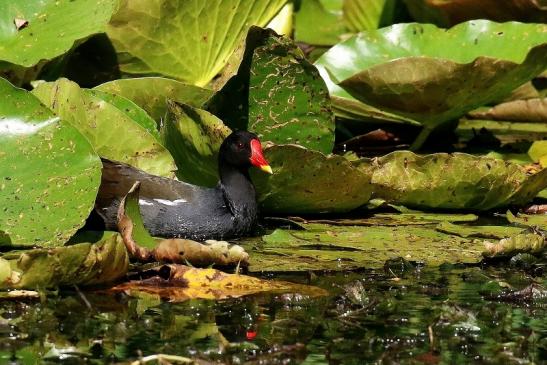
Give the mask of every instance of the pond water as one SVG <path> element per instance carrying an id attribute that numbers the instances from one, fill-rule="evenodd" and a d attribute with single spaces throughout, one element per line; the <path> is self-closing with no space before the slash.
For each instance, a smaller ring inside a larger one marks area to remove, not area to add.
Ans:
<path id="1" fill-rule="evenodd" d="M 275 277 L 326 288 L 331 293 L 328 297 L 308 298 L 298 294 L 264 294 L 220 301 L 194 300 L 178 303 L 166 302 L 145 294 L 138 298 L 86 291 L 82 293 L 67 291 L 47 295 L 40 300 L 0 300 L 0 363 L 13 364 L 52 363 L 78 364 L 126 363 L 154 353 L 170 354 L 199 359 L 199 364 L 360 364 L 372 363 L 393 364 L 547 364 L 547 283 L 541 264 L 518 269 L 507 264 L 482 268 L 466 266 L 417 267 L 400 260 L 393 260 L 383 270 L 346 273 L 283 275 Z"/>

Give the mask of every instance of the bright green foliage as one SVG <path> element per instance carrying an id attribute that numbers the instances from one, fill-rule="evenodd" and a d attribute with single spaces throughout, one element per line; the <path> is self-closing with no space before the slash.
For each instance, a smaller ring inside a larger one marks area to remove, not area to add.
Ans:
<path id="1" fill-rule="evenodd" d="M 447 31 L 428 24 L 400 24 L 374 31 L 363 32 L 333 47 L 315 63 L 325 69 L 321 75 L 327 79 L 327 85 L 337 83 L 353 96 L 361 101 L 420 122 L 425 126 L 424 132 L 415 143 L 415 148 L 420 147 L 431 130 L 441 124 L 461 116 L 476 107 L 499 99 L 547 68 L 547 25 L 511 23 L 500 24 L 481 20 L 461 24 Z M 338 96 L 345 97 L 336 89 L 330 90 Z"/>
<path id="2" fill-rule="evenodd" d="M 0 78 L 0 93 L 2 97 L 0 104 L 0 207 L 0 246 L 9 245 L 23 246 L 21 245 L 50 247 L 63 245 L 84 222 L 92 208 L 99 185 L 101 163 L 93 148 L 82 134 L 75 128 L 57 117 L 40 103 L 38 99 L 26 91 L 14 87 L 6 81 Z"/>
<path id="3" fill-rule="evenodd" d="M 304 57 L 301 51 L 289 39 L 271 35 L 264 40 L 264 44 L 255 48 L 250 69 L 249 94 L 249 114 L 248 129 L 258 134 L 264 142 L 269 141 L 279 144 L 298 144 L 325 153 L 332 152 L 334 141 L 334 117 L 331 110 L 328 92 L 324 82 L 315 68 Z"/>
<path id="4" fill-rule="evenodd" d="M 86 136 L 100 156 L 114 160 L 128 163 L 150 173 L 163 176 L 173 176 L 173 172 L 176 168 L 173 159 L 167 150 L 160 144 L 156 138 L 124 111 L 94 95 L 92 90 L 80 89 L 77 84 L 65 79 L 61 79 L 53 83 L 45 83 L 38 86 L 33 92 L 40 100 L 62 118 L 70 123 Z"/>
<path id="5" fill-rule="evenodd" d="M 447 222 L 441 222 L 436 228 L 438 231 L 467 238 L 469 237 L 501 239 L 521 233 L 523 228 L 508 226 L 497 226 L 491 225 L 487 226 L 467 225 L 458 225 Z"/>
<path id="6" fill-rule="evenodd" d="M 390 227 L 374 226 L 366 227 L 336 226 L 320 224 L 304 224 L 305 231 L 290 231 L 278 229 L 271 234 L 263 237 L 264 245 L 247 251 L 251 253 L 249 270 L 254 271 L 293 271 L 322 270 L 340 270 L 360 268 L 382 268 L 386 260 L 399 257 L 412 261 L 424 262 L 431 267 L 445 262 L 454 263 L 476 263 L 482 259 L 483 243 L 476 240 L 467 239 L 438 232 L 434 227 L 418 226 L 406 226 Z"/>
<path id="7" fill-rule="evenodd" d="M 93 243 L 86 242 L 64 247 L 49 249 L 36 249 L 25 251 L 13 251 L 0 257 L 0 289 L 24 288 L 33 289 L 54 288 L 65 285 L 93 285 L 113 282 L 125 275 L 128 269 L 129 261 L 126 248 L 116 232 L 102 232 Z M 10 263 L 9 273 L 6 269 L 6 263 Z M 4 267 L 4 274 L 1 273 Z"/>
<path id="8" fill-rule="evenodd" d="M 0 59 L 10 63 L 27 67 L 33 66 L 43 59 L 49 60 L 61 55 L 69 50 L 78 41 L 86 38 L 94 34 L 103 32 L 114 11 L 116 10 L 117 0 L 76 1 L 64 0 L 2 0 L 0 4 Z M 29 22 L 24 26 L 16 26 L 17 22 L 25 22 Z"/>
<path id="9" fill-rule="evenodd" d="M 268 23 L 282 7 L 287 0 L 215 0 L 201 1 L 187 0 L 179 1 L 157 0 L 122 0 L 120 9 L 113 17 L 108 28 L 108 35 L 117 51 L 121 70 L 130 74 L 147 75 L 160 74 L 200 86 L 207 85 L 226 63 L 239 40 L 253 24 L 262 26 Z"/>
<path id="10" fill-rule="evenodd" d="M 107 92 L 93 89 L 94 90 L 86 90 L 87 93 L 104 101 L 112 105 L 122 112 L 126 114 L 126 116 L 144 128 L 160 142 L 160 137 L 156 122 L 150 117 L 146 111 L 130 100 L 122 96 Z"/>
<path id="11" fill-rule="evenodd" d="M 144 78 L 121 79 L 105 83 L 96 87 L 95 89 L 108 92 L 119 95 L 131 100 L 145 110 L 158 124 L 167 115 L 167 99 L 197 107 L 201 107 L 211 96 L 213 92 L 209 90 L 170 79 L 158 77 L 142 77 Z"/>
<path id="12" fill-rule="evenodd" d="M 161 130 L 162 139 L 164 144 L 174 157 L 178 168 L 177 177 L 182 180 L 194 184 L 213 187 L 218 181 L 218 151 L 222 142 L 231 132 L 219 119 L 206 111 L 186 105 L 169 102 L 169 114 Z"/>
<path id="13" fill-rule="evenodd" d="M 273 174 L 254 173 L 252 177 L 256 185 L 259 196 L 258 200 L 263 211 L 273 213 L 311 213 L 342 212 L 354 209 L 364 204 L 369 200 L 371 192 L 370 177 L 341 156 L 335 155 L 328 156 L 316 151 L 293 145 L 275 145 L 264 150 L 265 156 L 272 168 Z"/>
<path id="14" fill-rule="evenodd" d="M 534 228 L 539 228 L 543 230 L 547 231 L 547 214 L 538 214 L 530 215 L 518 213 L 516 216 L 510 211 L 507 211 L 506 216 L 507 220 L 511 223 L 515 223 L 522 226 L 526 226 Z"/>
<path id="15" fill-rule="evenodd" d="M 345 25 L 341 18 L 336 11 L 330 11 L 326 9 L 320 0 L 301 0 L 299 10 L 295 15 L 295 23 L 294 38 L 296 41 L 316 45 L 322 45 L 327 46 L 335 44 L 341 40 L 341 36 L 347 32 Z"/>
<path id="16" fill-rule="evenodd" d="M 371 175 L 374 188 L 374 197 L 380 197 L 391 203 L 412 207 L 430 209 L 434 208 L 487 210 L 512 204 L 523 204 L 529 201 L 541 190 L 547 186 L 547 168 L 530 176 L 523 166 L 501 160 L 458 153 L 450 154 L 440 153 L 420 156 L 408 151 L 398 151 L 373 160 L 363 160 L 359 165 Z"/>

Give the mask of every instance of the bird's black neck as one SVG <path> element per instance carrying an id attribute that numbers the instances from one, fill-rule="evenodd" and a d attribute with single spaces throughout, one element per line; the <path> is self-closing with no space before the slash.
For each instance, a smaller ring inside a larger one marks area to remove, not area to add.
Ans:
<path id="1" fill-rule="evenodd" d="M 238 168 L 224 161 L 219 164 L 219 170 L 221 186 L 228 208 L 236 219 L 251 220 L 255 221 L 257 214 L 257 208 L 255 188 L 252 183 L 247 169 Z"/>

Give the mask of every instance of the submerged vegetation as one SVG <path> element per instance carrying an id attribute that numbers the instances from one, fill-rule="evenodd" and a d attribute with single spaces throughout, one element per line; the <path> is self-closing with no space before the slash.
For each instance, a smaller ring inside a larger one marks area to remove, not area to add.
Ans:
<path id="1" fill-rule="evenodd" d="M 547 356 L 546 298 L 547 162 L 547 9 L 535 0 L 485 1 L 338 0 L 133 0 L 69 1 L 7 0 L 0 3 L 0 355 L 0 362 L 29 363 L 56 362 L 85 363 L 147 362 L 253 364 L 472 363 L 540 364 Z M 217 185 L 218 149 L 226 136 L 240 128 L 258 134 L 274 175 L 251 173 L 262 217 L 257 235 L 228 242 L 155 238 L 146 231 L 139 210 L 139 189 L 131 190 L 118 212 L 120 233 L 98 230 L 88 223 L 101 183 L 101 157 L 123 162 L 152 174 L 209 187 Z"/>

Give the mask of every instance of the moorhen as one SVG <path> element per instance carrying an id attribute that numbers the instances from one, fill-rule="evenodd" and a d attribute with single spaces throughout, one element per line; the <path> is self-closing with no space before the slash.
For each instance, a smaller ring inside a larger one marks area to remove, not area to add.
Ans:
<path id="1" fill-rule="evenodd" d="M 272 170 L 263 155 L 260 141 L 255 134 L 244 131 L 235 131 L 223 141 L 219 151 L 218 170 L 221 179 L 215 188 L 207 188 L 149 174 L 129 165 L 104 159 L 101 184 L 96 202 L 96 212 L 102 218 L 106 229 L 117 230 L 117 212 L 121 199 L 126 195 L 136 181 L 140 181 L 139 204 L 145 227 L 154 236 L 170 238 L 187 238 L 196 240 L 233 238 L 246 235 L 252 232 L 257 220 L 257 206 L 255 190 L 248 173 L 250 167 L 255 166 L 271 174 Z"/>

